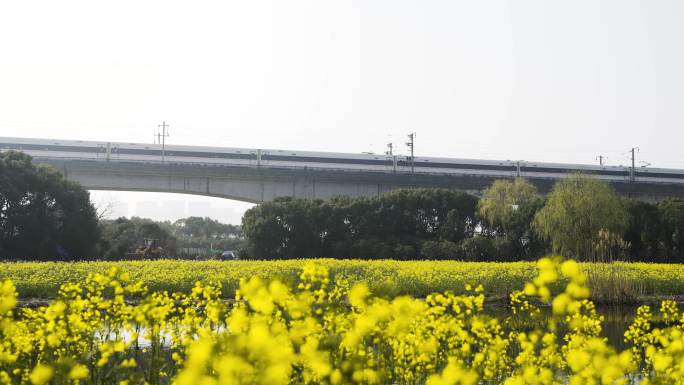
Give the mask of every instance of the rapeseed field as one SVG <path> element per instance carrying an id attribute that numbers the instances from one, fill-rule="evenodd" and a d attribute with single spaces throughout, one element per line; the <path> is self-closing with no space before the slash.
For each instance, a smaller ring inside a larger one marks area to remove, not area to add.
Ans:
<path id="1" fill-rule="evenodd" d="M 135 279 L 131 272 L 112 265 L 105 274 L 89 272 L 84 279 L 62 284 L 49 305 L 32 308 L 17 308 L 18 291 L 13 280 L 0 280 L 0 384 L 145 384 L 206 385 L 233 384 L 417 384 L 436 385 L 459 384 L 684 384 L 684 316 L 674 301 L 666 300 L 656 307 L 641 306 L 624 337 L 631 347 L 617 352 L 602 335 L 602 318 L 590 300 L 589 275 L 577 262 L 546 257 L 535 264 L 524 264 L 532 276 L 508 297 L 513 314 L 503 319 L 492 318 L 484 313 L 485 287 L 476 281 L 464 285 L 459 294 L 449 291 L 433 293 L 421 298 L 404 295 L 383 298 L 374 294 L 366 282 L 352 282 L 345 273 L 330 274 L 335 262 L 305 262 L 290 281 L 260 278 L 264 271 L 242 279 L 228 302 L 220 281 L 196 281 L 188 292 L 156 291 Z M 551 317 L 542 317 L 539 304 L 551 306 Z M 277 271 L 267 271 L 275 278 Z M 493 273 L 485 270 L 482 277 Z"/>
<path id="2" fill-rule="evenodd" d="M 129 273 L 132 281 L 144 283 L 151 291 L 190 292 L 197 281 L 219 283 L 226 299 L 234 296 L 242 278 L 258 277 L 267 281 L 276 279 L 291 286 L 297 282 L 301 269 L 312 260 L 294 260 L 256 261 L 190 261 L 168 260 L 108 262 L 28 262 L 0 263 L 0 280 L 13 280 L 21 299 L 53 299 L 63 283 L 83 281 L 90 274 L 98 273 L 105 274 L 113 267 Z M 332 278 L 343 277 L 351 283 L 365 283 L 375 295 L 387 298 L 405 295 L 423 298 L 432 293 L 449 291 L 459 294 L 463 294 L 465 285 L 476 282 L 484 287 L 488 300 L 507 300 L 509 294 L 533 278 L 536 273 L 535 262 L 474 262 L 442 261 L 350 260 L 316 259 L 317 264 L 326 267 Z M 684 294 L 684 265 L 615 262 L 607 264 L 581 264 L 582 269 L 588 276 L 588 284 L 592 293 L 591 300 L 603 303 L 627 302 L 634 303 Z M 563 282 L 552 284 L 552 291 L 561 291 Z"/>

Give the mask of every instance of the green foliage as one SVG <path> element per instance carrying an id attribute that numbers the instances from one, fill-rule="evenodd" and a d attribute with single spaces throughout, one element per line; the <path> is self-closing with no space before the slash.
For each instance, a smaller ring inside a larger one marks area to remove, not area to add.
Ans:
<path id="1" fill-rule="evenodd" d="M 661 240 L 663 231 L 661 216 L 658 209 L 658 205 L 646 202 L 629 199 L 625 199 L 624 204 L 627 210 L 629 219 L 627 228 L 623 236 L 624 240 L 629 246 L 625 256 L 630 259 L 637 260 L 663 260 L 664 250 Z"/>
<path id="2" fill-rule="evenodd" d="M 630 248 L 624 257 L 636 260 L 667 262 L 684 262 L 684 200 L 677 198 L 670 198 L 655 204 L 633 200 L 625 200 L 625 204 L 628 210 L 629 225 L 624 235 L 624 239 Z"/>
<path id="3" fill-rule="evenodd" d="M 98 235 L 97 218 L 95 209 L 89 199 L 89 193 L 76 183 L 65 180 L 61 173 L 51 167 L 33 165 L 31 157 L 22 153 L 9 151 L 0 153 L 0 257 L 6 258 L 41 259 L 70 259 L 94 256 Z"/>
<path id="4" fill-rule="evenodd" d="M 247 211 L 242 220 L 246 243 L 242 257 L 263 259 L 317 257 L 343 258 L 450 259 L 511 261 L 537 259 L 552 250 L 566 256 L 588 260 L 607 260 L 618 259 L 671 262 L 684 260 L 684 200 L 670 199 L 656 204 L 620 199 L 607 183 L 582 175 L 573 175 L 558 182 L 546 200 L 539 196 L 534 186 L 524 179 L 496 181 L 485 193 L 481 200 L 461 192 L 443 189 L 403 189 L 372 198 L 337 197 L 328 201 L 283 198 L 257 206 Z"/>
<path id="5" fill-rule="evenodd" d="M 498 260 L 525 259 L 533 259 L 543 254 L 546 250 L 546 243 L 542 241 L 532 229 L 532 222 L 535 215 L 541 208 L 544 202 L 539 195 L 535 186 L 525 179 L 519 178 L 514 180 L 496 180 L 486 191 L 478 206 L 478 213 L 488 227 L 483 232 L 495 238 L 492 242 L 493 251 Z"/>
<path id="6" fill-rule="evenodd" d="M 453 252 L 452 244 L 456 244 L 472 236 L 476 227 L 475 210 L 478 199 L 465 193 L 444 189 L 407 189 L 395 191 L 372 198 L 352 198 L 340 197 L 327 201 L 283 198 L 254 207 L 245 213 L 242 226 L 246 239 L 246 255 L 255 258 L 333 257 L 338 258 L 362 257 L 379 258 L 414 258 L 436 252 L 433 242 L 448 242 L 449 254 Z M 421 251 L 422 245 L 428 245 L 428 250 Z M 444 254 L 444 247 L 437 254 Z"/>
<path id="7" fill-rule="evenodd" d="M 177 253 L 177 241 L 168 223 L 156 222 L 149 219 L 134 217 L 130 219 L 121 217 L 115 220 L 101 220 L 100 225 L 102 235 L 99 244 L 99 254 L 102 258 L 110 260 L 150 258 L 144 252 L 146 239 L 152 239 L 155 243 L 154 247 L 161 247 L 160 256 L 168 255 L 175 256 Z M 141 252 L 136 255 L 137 250 Z"/>
<path id="8" fill-rule="evenodd" d="M 478 261 L 491 260 L 495 252 L 494 246 L 492 238 L 484 236 L 474 236 L 463 241 L 460 246 L 461 258 L 468 261 Z"/>
<path id="9" fill-rule="evenodd" d="M 242 246 L 242 236 L 240 226 L 225 224 L 213 219 L 206 217 L 188 217 L 174 222 L 171 226 L 172 233 L 177 239 L 177 244 L 179 249 L 199 248 L 219 250 L 239 250 Z"/>
<path id="10" fill-rule="evenodd" d="M 662 223 L 662 237 L 665 248 L 668 254 L 668 260 L 676 261 L 680 262 L 684 261 L 684 200 L 680 199 L 669 199 L 659 203 L 658 208 Z"/>
<path id="11" fill-rule="evenodd" d="M 114 220 L 101 220 L 100 225 L 102 235 L 99 244 L 100 256 L 109 260 L 148 258 L 165 256 L 176 257 L 194 257 L 198 254 L 205 257 L 217 254 L 224 250 L 238 250 L 241 246 L 242 239 L 240 227 L 219 222 L 210 218 L 192 217 L 177 220 L 173 223 L 153 221 L 149 219 L 134 217 L 129 219 L 121 218 Z M 150 256 L 136 255 L 136 250 L 144 248 L 146 239 L 154 239 L 156 245 L 162 248 L 161 255 Z"/>
<path id="12" fill-rule="evenodd" d="M 484 195 L 478 205 L 478 212 L 486 221 L 491 227 L 501 227 L 504 232 L 513 231 L 519 223 L 519 217 L 525 217 L 525 211 L 534 206 L 540 200 L 536 187 L 526 180 L 521 178 L 518 178 L 512 181 L 506 180 L 497 180 L 486 190 Z"/>
<path id="13" fill-rule="evenodd" d="M 424 257 L 431 259 L 458 259 L 461 255 L 462 248 L 457 243 L 449 241 L 425 241 L 421 243 L 421 252 Z"/>
<path id="14" fill-rule="evenodd" d="M 294 256 L 307 255 L 318 256 L 326 239 L 320 222 L 324 220 L 323 214 L 325 203 L 320 200 L 309 200 L 286 198 L 281 198 L 254 207 L 246 212 L 242 220 L 242 228 L 247 238 L 247 255 L 261 258 L 270 257 Z"/>
<path id="15" fill-rule="evenodd" d="M 605 182 L 580 174 L 575 174 L 556 183 L 552 191 L 547 198 L 546 204 L 536 215 L 534 219 L 534 229 L 544 238 L 550 240 L 554 252 L 571 258 L 596 260 L 604 257 L 595 250 L 601 238 L 601 231 L 616 234 L 622 234 L 627 227 L 628 216 L 624 206 L 611 187 Z"/>

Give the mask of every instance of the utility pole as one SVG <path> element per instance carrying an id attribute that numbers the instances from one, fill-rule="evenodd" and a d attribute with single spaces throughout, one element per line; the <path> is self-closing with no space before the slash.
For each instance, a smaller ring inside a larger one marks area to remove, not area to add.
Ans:
<path id="1" fill-rule="evenodd" d="M 630 183 L 635 183 L 636 179 L 635 168 L 635 151 L 639 152 L 639 147 L 632 147 L 630 151 L 631 153 L 631 158 L 630 179 Z"/>
<path id="2" fill-rule="evenodd" d="M 603 155 L 599 155 L 595 158 L 598 160 L 599 160 L 599 165 L 603 166 L 604 165 L 604 161 L 605 157 Z"/>
<path id="3" fill-rule="evenodd" d="M 167 129 L 169 126 L 165 121 L 160 125 L 158 125 L 158 128 L 161 128 L 161 133 L 158 129 L 157 136 L 157 138 L 158 142 L 162 144 L 162 163 L 166 162 L 165 161 L 165 138 L 169 136 Z"/>
<path id="4" fill-rule="evenodd" d="M 411 172 L 414 173 L 414 140 L 416 135 L 414 131 L 413 133 L 408 134 L 408 137 L 409 141 L 405 143 L 409 148 L 410 152 L 410 156 Z"/>
<path id="5" fill-rule="evenodd" d="M 397 158 L 398 157 L 393 154 L 393 147 L 394 147 L 392 142 L 388 142 L 387 145 L 387 150 L 385 153 L 388 157 L 388 159 L 392 161 L 392 169 L 395 174 L 397 170 Z"/>

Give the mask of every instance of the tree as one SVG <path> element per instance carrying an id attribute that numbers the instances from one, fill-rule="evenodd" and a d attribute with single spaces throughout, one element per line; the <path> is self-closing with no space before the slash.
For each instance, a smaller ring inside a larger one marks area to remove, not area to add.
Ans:
<path id="1" fill-rule="evenodd" d="M 684 259 L 684 200 L 680 199 L 668 199 L 658 203 L 658 209 L 662 223 L 662 233 L 661 238 L 664 244 L 666 261 L 671 262 L 682 262 Z"/>
<path id="2" fill-rule="evenodd" d="M 518 223 L 517 218 L 521 216 L 521 213 L 524 209 L 534 205 L 539 199 L 538 193 L 536 187 L 523 178 L 518 178 L 512 181 L 508 180 L 496 180 L 485 192 L 483 197 L 478 204 L 478 212 L 490 226 L 496 227 L 500 227 L 504 232 L 513 231 Z"/>
<path id="3" fill-rule="evenodd" d="M 57 259 L 74 259 L 94 256 L 98 233 L 96 211 L 89 199 L 89 193 L 76 183 L 65 179 L 58 171 L 51 167 L 42 165 L 38 166 L 34 165 L 30 156 L 19 152 L 8 151 L 0 154 L 0 256 L 8 258 Z"/>
<path id="4" fill-rule="evenodd" d="M 646 202 L 630 199 L 625 199 L 624 204 L 628 213 L 628 225 L 623 237 L 624 241 L 629 244 L 627 257 L 634 260 L 649 261 L 659 261 L 666 256 L 662 240 L 665 230 L 662 221 L 658 205 Z"/>
<path id="5" fill-rule="evenodd" d="M 135 217 L 129 219 L 121 217 L 115 220 L 104 220 L 100 222 L 101 234 L 102 234 L 99 245 L 100 252 L 100 256 L 109 260 L 120 260 L 129 258 L 141 258 L 144 256 L 134 255 L 136 251 L 145 248 L 145 239 L 151 239 L 155 240 L 155 246 L 161 247 L 163 252 L 161 256 L 174 256 L 177 252 L 177 241 L 172 232 L 170 223 L 166 222 L 157 222 L 147 219 Z"/>
<path id="6" fill-rule="evenodd" d="M 611 234 L 622 234 L 627 226 L 627 215 L 624 205 L 611 187 L 605 182 L 580 174 L 574 174 L 556 183 L 547 198 L 546 204 L 536 215 L 534 219 L 534 228 L 542 238 L 550 240 L 553 251 L 564 256 L 584 260 L 592 260 L 603 259 L 605 255 L 598 255 L 596 248 L 607 232 Z"/>
<path id="7" fill-rule="evenodd" d="M 246 239 L 246 248 L 244 255 L 252 258 L 319 257 L 326 254 L 323 247 L 327 235 L 326 226 L 327 219 L 322 214 L 325 203 L 321 200 L 296 199 L 287 197 L 261 204 L 250 209 L 243 215 L 242 226 Z"/>
<path id="8" fill-rule="evenodd" d="M 476 228 L 475 211 L 477 198 L 462 192 L 444 189 L 406 189 L 398 190 L 372 198 L 359 198 L 337 197 L 328 201 L 282 198 L 256 206 L 245 213 L 242 226 L 246 239 L 246 254 L 253 258 L 333 257 L 338 258 L 354 257 L 375 258 L 416 258 L 426 253 L 449 254 L 454 250 L 453 245 L 471 236 Z M 421 252 L 423 245 L 427 250 Z"/>
<path id="9" fill-rule="evenodd" d="M 461 256 L 462 249 L 457 243 L 449 241 L 423 241 L 421 244 L 421 256 L 431 259 L 444 259 L 457 258 Z"/>
<path id="10" fill-rule="evenodd" d="M 399 189 L 379 196 L 371 201 L 376 208 L 364 214 L 371 219 L 369 232 L 377 239 L 383 239 L 385 243 L 393 245 L 393 252 L 388 255 L 378 255 L 378 257 L 415 258 L 421 254 L 421 244 L 426 241 L 446 241 L 457 243 L 473 235 L 476 226 L 475 211 L 479 199 L 463 192 L 446 189 L 438 189 L 422 188 L 420 189 Z"/>
<path id="11" fill-rule="evenodd" d="M 496 253 L 499 260 L 522 259 L 528 259 L 538 255 L 546 248 L 546 244 L 533 232 L 531 226 L 533 218 L 543 204 L 543 200 L 539 195 L 535 186 L 523 178 L 512 180 L 496 180 L 485 192 L 483 197 L 478 204 L 478 213 L 488 227 L 485 231 L 488 235 L 496 237 Z"/>
<path id="12" fill-rule="evenodd" d="M 208 217 L 187 217 L 189 218 L 180 219 L 172 224 L 172 229 L 173 233 L 178 240 L 178 247 L 186 249 L 200 249 L 209 250 L 210 248 L 214 250 L 237 250 L 241 248 L 243 239 L 240 226 L 222 223 Z"/>
<path id="13" fill-rule="evenodd" d="M 460 252 L 460 258 L 469 261 L 480 261 L 491 260 L 494 252 L 494 242 L 491 237 L 475 235 L 476 236 L 466 239 L 459 244 Z"/>
<path id="14" fill-rule="evenodd" d="M 242 227 L 247 241 L 245 252 L 243 257 L 252 258 L 268 258 L 283 254 L 285 245 L 283 243 L 286 236 L 286 228 L 282 224 L 283 212 L 283 206 L 277 199 L 272 202 L 266 202 L 248 209 L 244 214 L 242 218 Z"/>

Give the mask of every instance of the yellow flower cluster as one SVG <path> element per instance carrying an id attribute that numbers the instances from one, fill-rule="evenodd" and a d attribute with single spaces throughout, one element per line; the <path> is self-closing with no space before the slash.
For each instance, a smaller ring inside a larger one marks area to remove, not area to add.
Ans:
<path id="1" fill-rule="evenodd" d="M 633 344 L 633 354 L 643 359 L 642 372 L 645 378 L 640 384 L 684 384 L 684 314 L 679 311 L 675 302 L 670 300 L 662 301 L 659 311 L 656 315 L 652 314 L 650 306 L 644 305 L 637 309 L 637 316 L 625 335 L 626 340 Z"/>
<path id="2" fill-rule="evenodd" d="M 601 335 L 602 318 L 588 299 L 587 278 L 576 262 L 545 257 L 537 263 L 538 274 L 510 297 L 515 314 L 503 320 L 486 315 L 483 286 L 466 285 L 462 294 L 447 292 L 431 294 L 422 299 L 409 296 L 379 297 L 364 283 L 351 284 L 348 274 L 332 275 L 323 264 L 309 263 L 303 266 L 295 282 L 285 284 L 280 280 L 242 279 L 232 300 L 224 300 L 220 282 L 196 283 L 188 293 L 153 291 L 139 283 L 132 283 L 129 275 L 113 267 L 107 274 L 90 274 L 83 282 L 63 284 L 55 300 L 45 307 L 17 309 L 17 290 L 11 281 L 0 282 L 0 384 L 162 384 L 185 385 L 260 384 L 425 384 L 429 385 L 522 384 L 684 384 L 684 318 L 673 301 L 665 301 L 655 316 L 647 306 L 639 309 L 636 319 L 624 337 L 634 346 L 623 353 L 615 351 Z M 547 303 L 553 311 L 549 318 L 541 318 L 539 307 Z M 563 291 L 554 296 L 552 287 L 563 281 Z M 520 316 L 534 320 L 522 326 L 514 320 Z"/>

